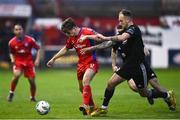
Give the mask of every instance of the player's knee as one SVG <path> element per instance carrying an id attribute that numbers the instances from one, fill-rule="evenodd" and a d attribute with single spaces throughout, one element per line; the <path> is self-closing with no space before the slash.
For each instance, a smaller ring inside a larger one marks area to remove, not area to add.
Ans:
<path id="1" fill-rule="evenodd" d="M 130 89 L 135 92 L 138 92 L 137 87 L 133 85 L 129 85 Z"/>
<path id="2" fill-rule="evenodd" d="M 128 82 L 128 84 L 131 90 L 135 91 L 133 92 L 138 92 L 138 90 L 135 83 L 133 79 L 130 79 Z"/>
<path id="3" fill-rule="evenodd" d="M 107 88 L 110 90 L 115 88 L 115 85 L 111 82 L 109 81 L 107 85 Z"/>
<path id="4" fill-rule="evenodd" d="M 83 82 L 83 86 L 89 85 L 90 84 L 90 80 L 86 79 L 84 79 Z"/>
<path id="5" fill-rule="evenodd" d="M 18 76 L 14 76 L 12 80 L 13 83 L 17 84 L 17 83 L 19 79 L 19 77 Z"/>
<path id="6" fill-rule="evenodd" d="M 14 74 L 13 79 L 13 81 L 17 81 L 20 77 L 21 76 L 15 76 Z"/>
<path id="7" fill-rule="evenodd" d="M 21 71 L 14 71 L 13 73 L 15 78 L 19 78 L 21 75 Z"/>

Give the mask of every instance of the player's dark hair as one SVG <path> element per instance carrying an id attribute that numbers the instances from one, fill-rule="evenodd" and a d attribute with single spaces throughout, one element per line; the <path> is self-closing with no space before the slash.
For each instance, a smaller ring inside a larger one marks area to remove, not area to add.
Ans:
<path id="1" fill-rule="evenodd" d="M 130 10 L 124 9 L 123 9 L 119 12 L 122 14 L 127 17 L 132 18 L 132 14 Z"/>
<path id="2" fill-rule="evenodd" d="M 61 26 L 61 28 L 62 32 L 67 33 L 68 33 L 69 30 L 73 30 L 71 29 L 77 26 L 72 18 L 68 18 L 64 20 Z"/>

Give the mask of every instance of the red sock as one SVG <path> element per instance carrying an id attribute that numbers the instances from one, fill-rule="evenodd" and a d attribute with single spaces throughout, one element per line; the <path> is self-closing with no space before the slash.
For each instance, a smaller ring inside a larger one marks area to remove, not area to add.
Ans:
<path id="1" fill-rule="evenodd" d="M 84 86 L 83 87 L 83 95 L 82 93 L 83 98 L 83 102 L 85 105 L 89 105 L 91 96 L 92 96 L 91 91 L 91 87 L 88 85 Z"/>
<path id="2" fill-rule="evenodd" d="M 35 85 L 31 85 L 30 89 L 31 93 L 31 97 L 34 98 L 36 93 L 36 86 Z"/>

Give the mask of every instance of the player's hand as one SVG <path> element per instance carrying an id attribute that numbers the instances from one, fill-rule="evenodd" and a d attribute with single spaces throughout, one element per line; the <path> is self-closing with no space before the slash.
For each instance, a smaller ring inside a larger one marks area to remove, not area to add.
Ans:
<path id="1" fill-rule="evenodd" d="M 35 60 L 34 64 L 37 68 L 39 66 L 40 62 L 39 60 Z"/>
<path id="2" fill-rule="evenodd" d="M 88 52 L 90 52 L 90 49 L 88 48 L 84 48 L 80 50 L 80 53 L 83 55 Z"/>
<path id="3" fill-rule="evenodd" d="M 112 66 L 113 72 L 115 72 L 119 69 L 118 68 L 117 66 Z"/>
<path id="4" fill-rule="evenodd" d="M 97 41 L 103 41 L 107 38 L 101 34 L 96 34 L 96 38 L 93 38 Z"/>
<path id="5" fill-rule="evenodd" d="M 82 42 L 87 39 L 87 35 L 81 35 L 81 36 L 78 41 L 81 42 Z"/>
<path id="6" fill-rule="evenodd" d="M 53 59 L 49 60 L 47 63 L 47 67 L 52 67 L 53 63 L 54 65 L 55 60 Z"/>
<path id="7" fill-rule="evenodd" d="M 144 47 L 144 52 L 145 56 L 149 56 L 150 54 L 150 53 L 147 47 Z"/>

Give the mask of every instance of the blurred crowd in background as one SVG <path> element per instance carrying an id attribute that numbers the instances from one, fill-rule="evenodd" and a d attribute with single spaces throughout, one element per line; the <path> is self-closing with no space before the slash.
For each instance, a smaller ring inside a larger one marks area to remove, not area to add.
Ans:
<path id="1" fill-rule="evenodd" d="M 48 19 L 55 19 L 61 21 L 68 17 L 72 17 L 76 22 L 80 26 L 89 27 L 102 34 L 109 36 L 116 34 L 116 27 L 118 23 L 118 12 L 123 8 L 129 9 L 133 12 L 134 18 L 134 22 L 144 28 L 143 34 L 152 35 L 154 34 L 146 29 L 149 26 L 158 26 L 164 29 L 171 29 L 171 25 L 169 25 L 165 17 L 163 17 L 167 15 L 180 16 L 180 0 L 0 0 L 0 61 L 9 62 L 8 41 L 13 37 L 13 27 L 15 23 L 21 23 L 24 27 L 27 34 L 35 38 L 36 41 L 40 43 L 42 47 L 46 48 L 46 46 L 60 46 L 66 43 L 66 37 L 59 29 L 60 23 L 54 24 Z M 30 14 L 22 13 L 26 11 L 21 10 L 22 15 L 19 15 L 15 9 L 19 6 L 28 6 Z M 172 25 L 180 27 L 180 19 L 177 19 Z M 41 19 L 47 19 L 48 22 L 41 24 L 43 21 L 38 22 L 39 18 Z M 108 56 L 103 54 L 107 52 L 102 52 L 98 53 L 103 56 Z M 160 36 L 161 36 L 161 33 L 156 33 Z M 110 55 L 110 53 L 107 54 Z"/>

